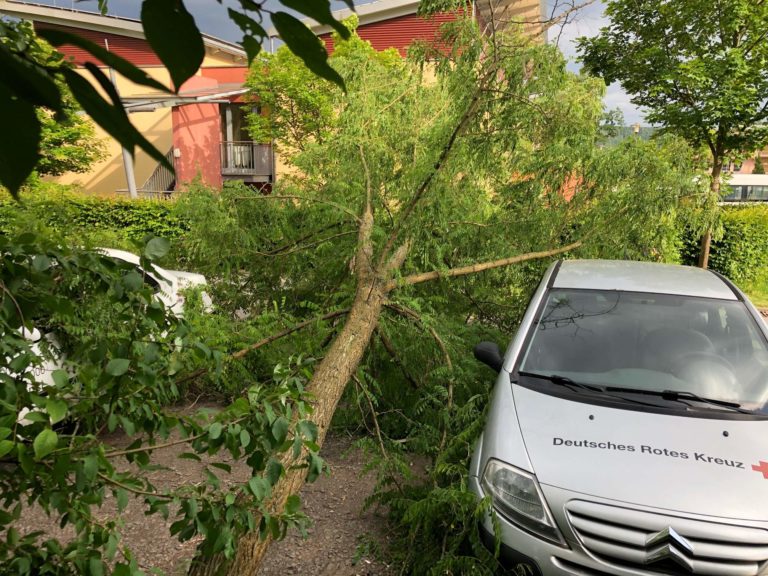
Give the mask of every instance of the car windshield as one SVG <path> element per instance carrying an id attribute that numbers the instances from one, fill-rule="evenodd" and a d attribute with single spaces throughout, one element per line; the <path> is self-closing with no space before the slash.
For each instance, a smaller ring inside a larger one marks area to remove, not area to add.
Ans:
<path id="1" fill-rule="evenodd" d="M 735 403 L 750 409 L 762 409 L 768 401 L 768 350 L 765 339 L 743 302 L 673 295 L 610 291 L 555 289 L 550 292 L 543 312 L 535 325 L 519 371 L 548 376 L 556 375 L 580 383 L 620 389 L 654 392 L 673 391 Z"/>

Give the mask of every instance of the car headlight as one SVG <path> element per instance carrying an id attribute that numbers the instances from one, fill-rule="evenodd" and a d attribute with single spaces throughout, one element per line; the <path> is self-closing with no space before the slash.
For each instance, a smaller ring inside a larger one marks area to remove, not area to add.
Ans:
<path id="1" fill-rule="evenodd" d="M 540 489 L 534 475 L 491 458 L 487 463 L 482 479 L 484 491 L 491 496 L 493 505 L 501 514 L 520 527 L 541 537 L 564 547 L 565 541 L 557 528 Z"/>

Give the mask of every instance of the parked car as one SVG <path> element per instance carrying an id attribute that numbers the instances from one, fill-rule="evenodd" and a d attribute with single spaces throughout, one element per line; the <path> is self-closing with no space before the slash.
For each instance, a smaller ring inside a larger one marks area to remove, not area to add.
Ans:
<path id="1" fill-rule="evenodd" d="M 474 450 L 469 475 L 470 489 L 480 497 L 489 497 L 498 522 L 503 562 L 527 565 L 535 575 L 582 575 L 692 574 L 750 576 L 768 573 L 768 329 L 755 308 L 738 288 L 718 274 L 696 268 L 649 263 L 587 260 L 558 262 L 547 270 L 504 357 L 494 343 L 479 343 L 474 355 L 498 372 L 485 429 Z M 487 543 L 494 543 L 494 527 L 490 512 L 480 526 Z"/>
<path id="2" fill-rule="evenodd" d="M 195 273 L 175 270 L 166 270 L 154 264 L 154 271 L 145 271 L 141 268 L 139 256 L 127 251 L 105 248 L 97 248 L 98 251 L 112 258 L 132 264 L 144 275 L 145 281 L 155 288 L 156 297 L 178 317 L 183 317 L 184 307 L 184 297 L 182 293 L 185 289 L 206 286 L 208 282 L 203 275 Z M 201 294 L 206 311 L 212 310 L 212 301 L 209 295 L 204 290 Z"/>
<path id="3" fill-rule="evenodd" d="M 203 287 L 207 285 L 207 280 L 203 275 L 184 271 L 167 270 L 155 265 L 151 271 L 143 270 L 139 255 L 126 251 L 107 248 L 98 248 L 97 250 L 109 257 L 129 264 L 142 274 L 145 282 L 153 287 L 156 299 L 162 302 L 176 317 L 183 318 L 185 299 L 183 293 L 187 288 Z M 41 333 L 36 327 L 31 330 L 21 330 L 24 337 L 31 342 L 32 351 L 42 359 L 39 365 L 29 367 L 29 372 L 40 387 L 50 386 L 54 384 L 52 373 L 63 366 L 63 355 L 60 351 L 59 340 L 54 333 Z M 211 297 L 204 290 L 201 294 L 204 310 L 209 311 L 213 309 Z M 42 354 L 41 347 L 43 340 L 47 341 L 46 349 L 49 354 Z"/>

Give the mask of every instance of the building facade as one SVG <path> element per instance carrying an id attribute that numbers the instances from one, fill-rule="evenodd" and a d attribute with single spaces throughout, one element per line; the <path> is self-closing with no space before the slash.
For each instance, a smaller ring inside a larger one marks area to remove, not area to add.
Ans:
<path id="1" fill-rule="evenodd" d="M 53 180 L 67 184 L 79 184 L 87 193 L 103 195 L 128 194 L 133 179 L 139 196 L 167 197 L 173 191 L 196 179 L 219 188 L 226 179 L 238 179 L 259 186 L 270 186 L 274 178 L 274 161 L 270 144 L 253 142 L 245 129 L 245 118 L 254 108 L 244 100 L 244 84 L 248 70 L 245 52 L 239 46 L 204 34 L 205 58 L 197 74 L 188 80 L 175 95 L 164 94 L 133 83 L 118 75 L 114 81 L 131 121 L 142 134 L 173 163 L 175 175 L 138 148 L 132 161 L 125 160 L 120 145 L 97 126 L 97 133 L 107 145 L 107 157 L 86 174 L 66 174 Z M 47 6 L 0 0 L 0 14 L 31 21 L 36 29 L 55 28 L 80 35 L 129 61 L 166 86 L 172 85 L 169 74 L 146 40 L 140 22 L 136 20 Z M 58 48 L 87 79 L 94 81 L 82 66 L 91 61 L 109 74 L 107 67 L 83 50 L 69 44 Z"/>
<path id="2" fill-rule="evenodd" d="M 115 77 L 115 85 L 133 124 L 174 165 L 174 172 L 169 171 L 143 151 L 137 149 L 133 158 L 123 152 L 118 143 L 97 127 L 97 133 L 107 144 L 107 157 L 85 174 L 67 174 L 53 179 L 64 184 L 78 184 L 88 193 L 101 195 L 124 194 L 165 198 L 195 179 L 219 188 L 225 180 L 236 179 L 269 190 L 280 168 L 270 142 L 253 142 L 246 129 L 248 113 L 266 113 L 247 101 L 244 84 L 248 71 L 246 54 L 240 46 L 204 34 L 205 58 L 198 72 L 183 85 L 177 95 L 153 92 L 120 76 Z M 36 29 L 56 28 L 80 35 L 126 59 L 166 86 L 172 85 L 169 74 L 146 40 L 140 21 L 89 12 L 9 0 L 0 0 L 0 15 L 31 21 Z M 378 0 L 355 7 L 359 19 L 358 34 L 379 50 L 396 47 L 403 55 L 414 41 L 432 42 L 438 38 L 441 24 L 457 19 L 457 13 L 445 13 L 424 17 L 418 15 L 419 0 Z M 542 0 L 475 0 L 464 9 L 487 31 L 522 24 L 524 33 L 543 38 L 544 5 Z M 87 79 L 95 83 L 83 66 L 90 61 L 108 72 L 107 67 L 80 48 L 66 44 L 59 49 Z M 306 20 L 307 25 L 324 40 L 329 51 L 333 49 L 330 29 Z M 352 14 L 348 9 L 333 13 L 338 20 Z M 274 28 L 269 34 L 277 39 Z"/>
<path id="3" fill-rule="evenodd" d="M 424 17 L 418 14 L 420 0 L 378 0 L 356 6 L 355 12 L 359 20 L 357 32 L 362 39 L 369 41 L 377 51 L 395 47 L 402 55 L 406 55 L 408 46 L 416 41 L 433 42 L 439 39 L 439 27 L 445 23 L 455 20 L 459 14 L 466 14 L 474 18 L 485 32 L 508 29 L 513 26 L 519 26 L 523 33 L 531 37 L 543 40 L 544 24 L 546 13 L 544 0 L 477 0 L 467 3 L 466 8 L 457 12 L 446 12 Z M 311 20 L 305 20 L 306 25 L 324 41 L 328 50 L 332 51 L 333 47 L 330 27 Z M 350 9 L 334 11 L 335 18 L 340 21 L 353 13 Z M 277 37 L 277 31 L 272 29 L 269 34 Z"/>

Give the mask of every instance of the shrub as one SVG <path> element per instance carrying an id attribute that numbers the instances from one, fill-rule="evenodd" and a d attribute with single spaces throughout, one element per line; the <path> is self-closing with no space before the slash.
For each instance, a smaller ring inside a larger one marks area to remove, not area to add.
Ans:
<path id="1" fill-rule="evenodd" d="M 712 241 L 709 269 L 719 272 L 739 284 L 752 281 L 760 274 L 762 270 L 768 268 L 768 205 L 751 205 L 745 206 L 725 207 L 721 212 L 722 236 L 718 239 Z M 698 239 L 689 235 L 683 250 L 683 262 L 695 266 L 698 253 Z"/>
<path id="2" fill-rule="evenodd" d="M 0 195 L 0 233 L 6 235 L 30 229 L 46 230 L 58 238 L 84 244 L 92 243 L 126 248 L 148 235 L 172 239 L 179 237 L 188 229 L 187 223 L 176 215 L 172 204 L 147 200 L 127 200 L 86 196 L 72 187 L 38 182 L 22 191 L 20 202 L 15 201 L 7 194 Z"/>

